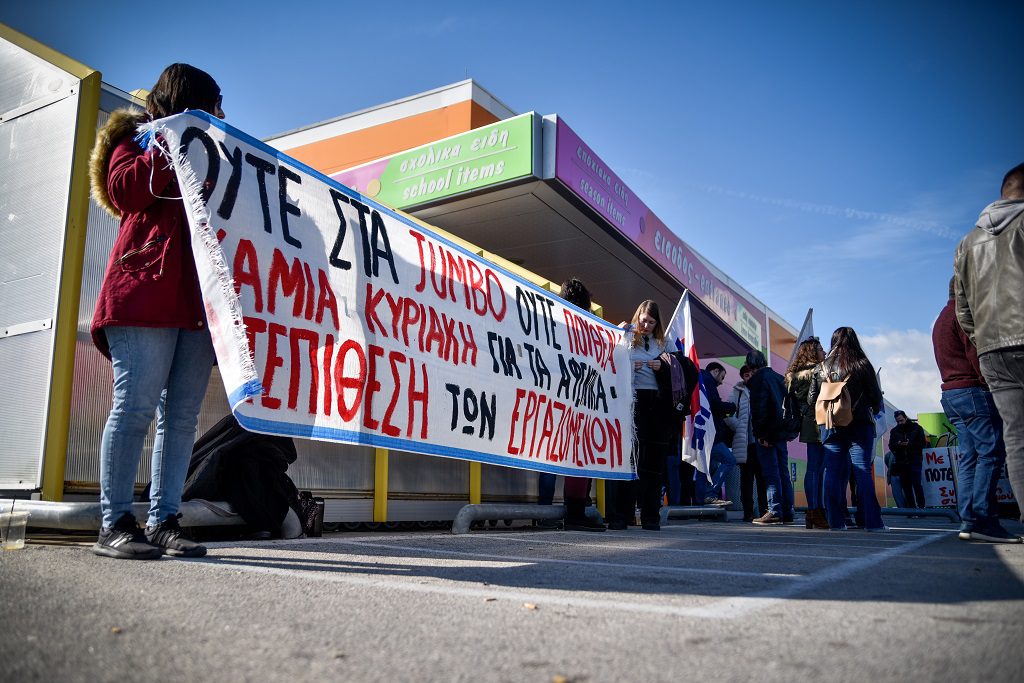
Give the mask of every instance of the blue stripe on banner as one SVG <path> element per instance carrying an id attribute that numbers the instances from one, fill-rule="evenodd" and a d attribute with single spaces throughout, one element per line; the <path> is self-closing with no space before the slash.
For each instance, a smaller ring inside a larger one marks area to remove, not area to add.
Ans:
<path id="1" fill-rule="evenodd" d="M 228 398 L 229 406 L 233 409 L 248 398 L 261 396 L 263 392 L 263 388 L 261 382 L 257 379 L 253 379 L 228 393 Z"/>
<path id="2" fill-rule="evenodd" d="M 583 470 L 501 456 L 496 456 L 469 450 L 438 445 L 427 441 L 412 441 L 349 430 L 276 421 L 246 416 L 233 409 L 233 413 L 241 425 L 248 431 L 273 435 L 297 437 L 386 448 L 430 455 L 475 461 L 490 464 L 545 472 L 565 476 L 588 477 L 619 480 L 631 480 L 637 478 L 630 472 L 614 472 Z M 530 461 L 530 467 L 524 467 Z"/>
<path id="3" fill-rule="evenodd" d="M 392 217 L 397 220 L 418 230 L 443 243 L 451 249 L 477 260 L 485 260 L 477 254 L 469 251 L 460 245 L 450 241 L 419 224 L 412 221 L 386 206 L 375 201 L 348 187 L 242 131 L 231 126 L 220 119 L 200 110 L 189 110 L 184 114 L 199 118 L 229 134 L 302 171 L 320 180 L 329 186 Z M 558 296 L 544 289 L 497 264 L 490 264 L 508 277 L 536 292 L 549 296 Z M 605 327 L 616 328 L 609 322 L 571 304 L 566 304 L 577 311 L 581 311 L 594 321 Z"/>

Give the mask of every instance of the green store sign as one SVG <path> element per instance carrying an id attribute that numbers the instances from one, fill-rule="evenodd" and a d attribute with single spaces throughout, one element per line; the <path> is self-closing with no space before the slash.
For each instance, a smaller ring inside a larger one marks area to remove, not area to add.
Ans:
<path id="1" fill-rule="evenodd" d="M 402 153 L 391 157 L 379 178 L 368 183 L 365 194 L 393 207 L 404 208 L 533 174 L 533 113 L 528 113 Z"/>

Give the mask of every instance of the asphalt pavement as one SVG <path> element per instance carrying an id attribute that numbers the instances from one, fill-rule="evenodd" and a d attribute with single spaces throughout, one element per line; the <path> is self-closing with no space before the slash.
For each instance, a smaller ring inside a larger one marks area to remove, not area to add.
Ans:
<path id="1" fill-rule="evenodd" d="M 809 531 L 800 526 L 760 528 L 738 522 L 674 522 L 656 533 L 637 529 L 600 533 L 541 531 L 515 525 L 457 536 L 444 532 L 342 532 L 311 540 L 211 543 L 208 557 L 196 560 L 120 561 L 92 556 L 85 537 L 34 537 L 24 549 L 0 553 L 0 681 L 559 681 L 857 681 L 861 683 L 924 681 L 1022 681 L 1024 668 L 1024 545 L 989 545 L 957 540 L 956 527 L 943 521 L 890 519 L 891 533 Z M 1009 522 L 1006 527 L 1021 534 L 1021 524 Z"/>

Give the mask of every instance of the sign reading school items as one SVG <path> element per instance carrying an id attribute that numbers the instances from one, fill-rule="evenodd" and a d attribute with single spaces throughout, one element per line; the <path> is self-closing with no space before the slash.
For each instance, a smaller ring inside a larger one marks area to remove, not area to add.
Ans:
<path id="1" fill-rule="evenodd" d="M 389 206 L 403 208 L 533 174 L 535 134 L 539 122 L 531 112 L 354 168 L 332 175 L 335 180 Z"/>
<path id="2" fill-rule="evenodd" d="M 634 479 L 630 455 L 633 440 L 631 370 L 620 330 L 455 245 L 417 223 L 333 181 L 203 112 L 189 112 L 150 123 L 150 140 L 171 157 L 185 201 L 209 325 L 231 409 L 244 428 L 258 432 L 383 447 L 557 473 L 613 479 Z"/>

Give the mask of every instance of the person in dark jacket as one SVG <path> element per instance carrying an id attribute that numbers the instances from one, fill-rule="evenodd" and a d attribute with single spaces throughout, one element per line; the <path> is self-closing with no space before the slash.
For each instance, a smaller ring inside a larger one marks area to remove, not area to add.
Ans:
<path id="1" fill-rule="evenodd" d="M 605 525 L 589 518 L 585 514 L 589 499 L 591 479 L 584 477 L 568 477 L 564 478 L 563 495 L 565 506 L 564 529 L 570 531 L 580 531 L 601 532 L 606 530 Z M 592 303 L 591 294 L 581 280 L 574 277 L 562 283 L 559 296 L 569 303 L 589 313 Z M 554 496 L 556 483 L 556 475 L 549 473 L 540 473 L 538 480 L 538 503 L 542 505 L 552 505 Z M 543 528 L 558 528 L 557 520 L 538 520 L 537 526 Z"/>
<path id="2" fill-rule="evenodd" d="M 695 468 L 690 464 L 682 461 L 682 430 L 684 421 L 690 414 L 690 398 L 698 383 L 698 370 L 693 361 L 680 351 L 673 351 L 668 354 L 678 365 L 683 377 L 684 391 L 683 405 L 676 405 L 673 415 L 672 433 L 668 453 L 666 457 L 666 475 L 665 490 L 669 506 L 694 505 L 694 480 Z"/>
<path id="3" fill-rule="evenodd" d="M 1000 524 L 997 512 L 997 486 L 1006 458 L 1002 420 L 982 374 L 976 349 L 956 319 L 955 310 L 954 281 L 951 281 L 948 301 L 933 326 L 932 337 L 935 356 L 942 380 L 941 404 L 945 413 L 956 429 L 959 448 L 957 463 L 957 506 L 961 518 L 960 539 L 998 543 L 1022 543 L 1021 537 L 1010 533 Z"/>
<path id="4" fill-rule="evenodd" d="M 897 424 L 889 432 L 889 447 L 894 456 L 893 475 L 900 478 L 904 499 L 908 507 L 925 508 L 924 490 L 921 479 L 923 470 L 923 450 L 927 444 L 927 438 L 923 429 L 917 422 L 910 420 L 904 411 L 898 410 L 893 414 Z"/>
<path id="5" fill-rule="evenodd" d="M 736 465 L 736 459 L 730 447 L 734 433 L 724 419 L 736 412 L 736 404 L 721 400 L 718 388 L 724 381 L 727 373 L 721 364 L 713 361 L 700 371 L 708 398 L 716 431 L 708 465 L 711 469 L 710 477 L 697 473 L 695 480 L 695 499 L 698 504 L 720 506 L 730 505 L 731 501 L 720 498 L 720 491 L 729 474 Z"/>
<path id="6" fill-rule="evenodd" d="M 725 422 L 734 432 L 731 448 L 737 461 L 740 472 L 739 492 L 744 522 L 751 522 L 767 512 L 767 492 L 765 480 L 757 455 L 756 442 L 753 436 L 750 414 L 750 393 L 746 383 L 754 373 L 748 365 L 743 365 L 740 370 L 741 380 L 734 385 L 730 399 L 737 407 L 736 413 L 726 418 Z M 757 508 L 754 504 L 756 490 Z"/>
<path id="7" fill-rule="evenodd" d="M 111 252 L 90 328 L 97 348 L 113 362 L 113 400 L 100 447 L 100 496 L 102 523 L 94 554 L 123 559 L 153 559 L 163 554 L 193 557 L 205 555 L 205 548 L 183 537 L 178 520 L 182 488 L 190 460 L 198 416 L 215 356 L 206 322 L 184 209 L 173 171 L 157 150 L 143 148 L 136 138 L 139 124 L 192 109 L 202 109 L 222 118 L 220 86 L 208 74 L 188 64 L 173 64 L 165 69 L 147 97 L 145 114 L 124 110 L 114 112 L 99 132 L 89 165 L 93 195 L 98 204 L 120 220 L 120 229 Z M 145 533 L 131 514 L 136 468 L 154 412 L 158 418 L 153 448 L 151 501 Z"/>
<path id="8" fill-rule="evenodd" d="M 807 501 L 806 528 L 828 529 L 828 524 L 825 515 L 823 496 L 824 450 L 812 406 L 808 405 L 807 397 L 815 367 L 824 357 L 824 351 L 817 337 L 810 337 L 799 345 L 797 352 L 785 376 L 787 390 L 792 394 L 796 405 L 801 407 L 801 425 L 799 440 L 806 445 L 806 472 L 804 476 L 804 493 Z"/>
<path id="9" fill-rule="evenodd" d="M 881 509 L 875 494 L 872 463 L 872 446 L 876 435 L 874 415 L 881 411 L 883 398 L 874 369 L 862 349 L 855 331 L 849 327 L 840 327 L 832 334 L 830 351 L 822 362 L 816 367 L 808 394 L 808 405 L 815 406 L 823 383 L 845 381 L 852 405 L 852 420 L 850 424 L 823 430 L 822 437 L 825 453 L 825 504 L 828 523 L 832 530 L 846 530 L 846 487 L 851 465 L 857 477 L 857 516 L 867 531 L 888 531 L 881 520 Z"/>
<path id="10" fill-rule="evenodd" d="M 755 372 L 747 383 L 750 391 L 752 432 L 757 446 L 758 457 L 766 483 L 768 506 L 768 511 L 752 523 L 760 525 L 772 525 L 793 522 L 793 489 L 789 471 L 787 439 L 782 424 L 783 403 L 786 392 L 784 377 L 768 366 L 764 354 L 759 351 L 750 351 L 746 357 L 746 363 Z"/>

